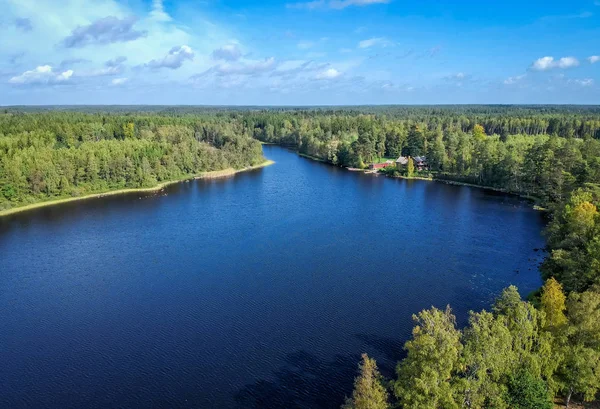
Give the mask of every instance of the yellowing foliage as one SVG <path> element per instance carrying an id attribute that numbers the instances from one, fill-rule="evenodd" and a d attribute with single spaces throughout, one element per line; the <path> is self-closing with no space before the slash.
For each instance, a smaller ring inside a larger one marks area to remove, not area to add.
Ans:
<path id="1" fill-rule="evenodd" d="M 562 286 L 555 278 L 549 278 L 546 282 L 542 289 L 541 302 L 541 306 L 546 315 L 546 327 L 551 328 L 557 328 L 565 324 L 568 321 L 565 315 L 566 305 L 566 297 L 563 291 Z"/>

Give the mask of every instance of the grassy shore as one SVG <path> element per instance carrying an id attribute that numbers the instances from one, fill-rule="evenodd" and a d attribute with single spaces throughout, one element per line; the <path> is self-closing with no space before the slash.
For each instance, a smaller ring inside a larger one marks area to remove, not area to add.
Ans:
<path id="1" fill-rule="evenodd" d="M 325 163 L 329 163 L 329 162 L 323 159 L 310 155 L 298 152 L 297 153 L 298 155 L 302 157 L 310 159 L 316 161 Z"/>
<path id="2" fill-rule="evenodd" d="M 158 185 L 146 188 L 134 188 L 122 189 L 92 194 L 79 197 L 60 198 L 31 204 L 8 209 L 4 210 L 0 210 L 0 217 L 9 215 L 34 209 L 49 206 L 76 201 L 110 196 L 131 193 L 140 193 L 160 191 L 169 185 L 182 182 L 187 180 L 202 179 L 214 179 L 228 177 L 232 176 L 238 173 L 268 166 L 276 162 L 267 160 L 261 164 L 237 170 L 232 168 L 215 171 L 204 172 L 193 177 L 186 177 L 181 179 L 159 183 Z"/>

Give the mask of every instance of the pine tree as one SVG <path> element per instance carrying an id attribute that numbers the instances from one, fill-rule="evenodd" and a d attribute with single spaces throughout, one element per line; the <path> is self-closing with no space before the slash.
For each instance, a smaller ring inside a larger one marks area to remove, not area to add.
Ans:
<path id="1" fill-rule="evenodd" d="M 354 390 L 351 398 L 347 398 L 345 404 L 342 405 L 342 409 L 389 409 L 388 398 L 388 394 L 381 381 L 381 376 L 377 368 L 375 359 L 369 358 L 367 354 L 362 354 L 362 361 L 359 365 L 359 376 L 355 379 L 354 386 Z"/>

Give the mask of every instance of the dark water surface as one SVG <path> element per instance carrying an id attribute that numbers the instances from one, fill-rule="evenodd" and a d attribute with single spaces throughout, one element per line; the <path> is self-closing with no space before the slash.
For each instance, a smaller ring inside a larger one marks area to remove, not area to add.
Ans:
<path id="1" fill-rule="evenodd" d="M 543 217 L 518 199 L 481 190 L 429 182 L 394 180 L 351 172 L 304 159 L 278 147 L 265 147 L 265 155 L 278 163 L 268 168 L 240 174 L 226 180 L 188 182 L 169 187 L 164 195 L 120 196 L 50 207 L 0 219 L 0 408 L 112 408 L 116 407 L 173 408 L 337 408 L 351 388 L 360 352 L 373 354 L 385 373 L 390 373 L 412 328 L 411 315 L 420 309 L 451 304 L 463 325 L 468 310 L 486 307 L 502 288 L 513 283 L 525 294 L 541 285 L 537 265 L 541 258 Z"/>

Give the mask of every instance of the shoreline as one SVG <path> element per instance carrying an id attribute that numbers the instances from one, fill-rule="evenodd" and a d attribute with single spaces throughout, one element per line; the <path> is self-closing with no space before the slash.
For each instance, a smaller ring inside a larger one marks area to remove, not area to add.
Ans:
<path id="1" fill-rule="evenodd" d="M 7 216 L 39 208 L 72 202 L 124 194 L 135 193 L 146 193 L 159 191 L 170 185 L 183 182 L 190 180 L 209 179 L 216 179 L 234 176 L 235 174 L 265 167 L 276 163 L 271 160 L 266 160 L 260 164 L 240 169 L 226 168 L 228 169 L 204 172 L 198 175 L 192 176 L 170 181 L 162 182 L 153 187 L 141 188 L 128 188 L 98 193 L 77 197 L 62 198 L 45 201 L 17 207 L 4 210 L 0 210 L 0 217 Z"/>
<path id="2" fill-rule="evenodd" d="M 535 210 L 542 211 L 549 211 L 549 209 L 539 206 L 538 202 L 539 202 L 538 198 L 524 194 L 514 192 L 504 189 L 491 186 L 479 185 L 471 183 L 465 182 L 456 181 L 448 179 L 441 179 L 433 177 L 421 177 L 393 176 L 389 176 L 392 178 L 400 178 L 408 180 L 420 180 L 444 183 L 445 184 L 475 188 L 516 196 L 523 199 L 528 200 L 533 202 L 533 206 Z"/>
<path id="3" fill-rule="evenodd" d="M 450 185 L 471 187 L 515 196 L 533 202 L 533 209 L 539 211 L 548 212 L 548 209 L 539 205 L 539 199 L 535 197 L 513 192 L 500 188 L 489 186 L 479 185 L 466 182 L 455 181 L 448 179 L 440 179 L 433 176 L 428 177 L 414 176 L 410 177 L 401 175 L 394 176 L 382 175 L 393 179 L 416 180 L 420 180 L 424 181 L 445 183 Z M 323 159 L 304 154 L 297 151 L 296 152 L 299 156 L 334 166 L 336 166 Z M 369 169 L 364 169 L 345 167 L 346 170 L 353 172 L 361 172 L 365 173 Z M 370 172 L 373 174 L 378 174 L 376 173 Z"/>
<path id="4" fill-rule="evenodd" d="M 481 185 L 465 182 L 456 181 L 448 179 L 439 179 L 434 176 L 430 177 L 423 177 L 415 176 L 411 177 L 399 175 L 400 176 L 386 176 L 394 179 L 417 180 L 436 182 L 457 186 L 463 186 L 473 188 L 477 188 L 489 191 L 491 191 L 514 196 L 533 202 L 533 206 L 534 210 L 546 212 L 550 210 L 539 205 L 539 199 L 535 197 L 510 191 L 500 188 L 489 186 Z"/>
<path id="5" fill-rule="evenodd" d="M 336 166 L 323 159 L 317 157 L 302 153 L 296 151 L 296 152 L 298 155 L 298 156 L 309 159 L 315 161 L 324 163 L 328 164 L 332 166 Z"/>

